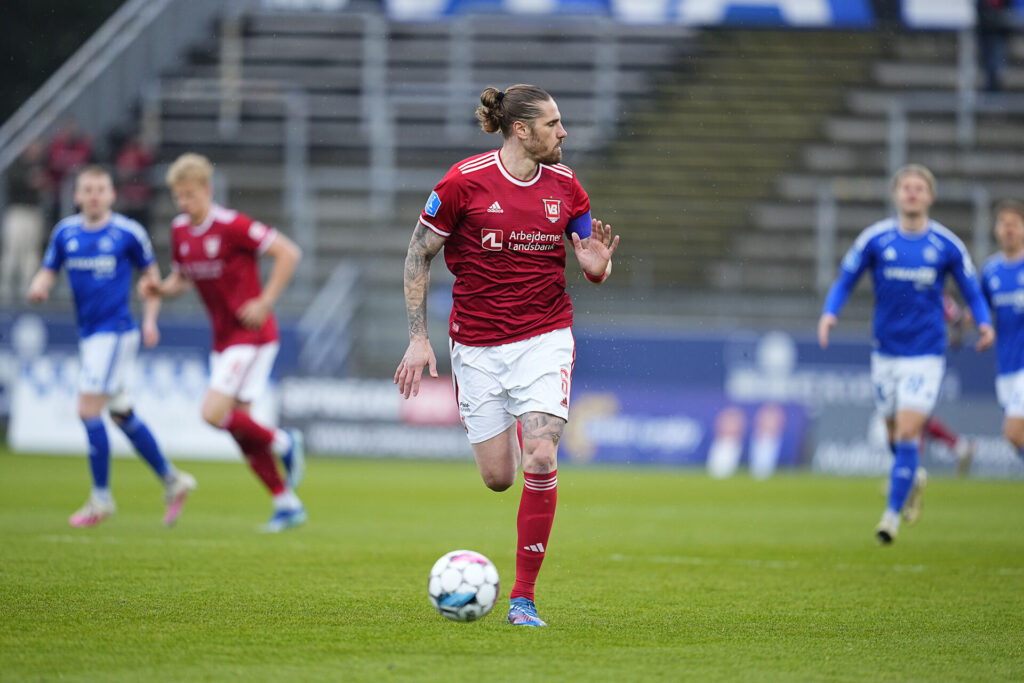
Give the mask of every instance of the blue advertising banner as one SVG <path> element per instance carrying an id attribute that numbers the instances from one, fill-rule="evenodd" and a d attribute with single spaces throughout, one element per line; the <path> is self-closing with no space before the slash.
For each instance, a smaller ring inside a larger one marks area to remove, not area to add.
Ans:
<path id="1" fill-rule="evenodd" d="M 452 16 L 471 13 L 480 14 L 498 13 L 522 16 L 543 16 L 577 14 L 612 17 L 622 23 L 697 26 L 721 25 L 742 26 L 787 26 L 805 28 L 827 28 L 831 27 L 868 28 L 874 25 L 875 19 L 870 0 L 648 0 L 641 2 L 634 0 L 386 0 L 386 10 L 393 19 L 420 21 L 442 20 Z"/>
<path id="2" fill-rule="evenodd" d="M 731 400 L 717 392 L 684 392 L 646 387 L 608 384 L 575 384 L 570 417 L 561 445 L 572 462 L 695 466 L 706 467 L 712 476 L 728 477 L 742 467 L 748 467 L 755 477 L 768 477 L 779 467 L 792 467 L 802 463 L 808 429 L 808 418 L 805 406 L 790 402 L 740 402 Z"/>

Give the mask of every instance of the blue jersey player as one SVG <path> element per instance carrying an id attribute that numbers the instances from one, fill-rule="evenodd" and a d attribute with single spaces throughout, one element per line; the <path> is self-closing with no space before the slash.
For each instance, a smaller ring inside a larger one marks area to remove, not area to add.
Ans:
<path id="1" fill-rule="evenodd" d="M 912 522 L 920 511 L 920 492 L 925 482 L 923 469 L 918 473 L 918 455 L 923 428 L 936 403 L 945 368 L 946 329 L 942 296 L 946 276 L 951 273 L 973 313 L 980 332 L 977 351 L 990 347 L 996 338 L 970 256 L 962 242 L 947 228 L 929 218 L 928 211 L 934 199 L 934 177 L 927 168 L 914 164 L 902 168 L 893 179 L 893 197 L 898 216 L 885 219 L 863 230 L 844 258 L 839 274 L 826 299 L 818 327 L 819 345 L 827 349 L 831 328 L 836 324 L 838 314 L 864 271 L 872 273 L 875 299 L 871 369 L 877 407 L 886 419 L 890 445 L 894 455 L 887 506 L 875 531 L 878 542 L 889 545 L 898 533 L 901 512 Z"/>
<path id="2" fill-rule="evenodd" d="M 129 308 L 133 271 L 144 271 L 144 276 L 159 282 L 159 271 L 148 235 L 139 223 L 111 211 L 115 198 L 111 176 L 103 167 L 91 166 L 82 170 L 76 179 L 74 199 L 82 212 L 60 221 L 54 229 L 41 268 L 30 285 L 29 300 L 34 303 L 46 301 L 62 266 L 67 272 L 76 310 L 80 341 L 79 414 L 86 428 L 93 485 L 89 501 L 69 518 L 73 527 L 95 526 L 114 513 L 115 507 L 109 486 L 110 446 L 101 413 L 108 406 L 111 417 L 164 484 L 166 509 L 164 524 L 170 527 L 176 521 L 187 494 L 197 486 L 193 476 L 175 469 L 164 457 L 149 428 L 134 414 L 128 390 L 140 342 L 140 332 Z M 145 301 L 142 339 L 149 348 L 159 341 L 159 332 L 156 322 L 160 299 L 150 298 Z"/>
<path id="3" fill-rule="evenodd" d="M 1024 203 L 1006 199 L 996 206 L 995 234 L 1002 251 L 985 261 L 982 273 L 982 290 L 994 313 L 995 325 L 999 336 L 997 344 L 997 397 L 1004 410 L 1004 434 L 1020 455 L 1024 458 Z"/>

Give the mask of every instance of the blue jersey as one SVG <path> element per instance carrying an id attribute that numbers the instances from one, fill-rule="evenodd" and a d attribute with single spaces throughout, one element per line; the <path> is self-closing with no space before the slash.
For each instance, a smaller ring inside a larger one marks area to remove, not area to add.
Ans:
<path id="1" fill-rule="evenodd" d="M 985 262 L 982 272 L 982 289 L 985 297 L 994 311 L 995 324 L 997 332 L 997 365 L 999 374 L 1009 374 L 1024 369 L 1024 258 L 1008 262 L 1001 253 L 991 257 Z"/>
<path id="2" fill-rule="evenodd" d="M 98 332 L 127 331 L 137 327 L 130 310 L 133 268 L 144 269 L 154 262 L 153 249 L 147 233 L 140 224 L 122 215 L 114 213 L 107 225 L 94 229 L 85 229 L 81 213 L 64 219 L 54 228 L 43 262 L 43 267 L 58 272 L 62 266 L 66 269 L 75 304 L 80 337 L 84 338 Z"/>
<path id="3" fill-rule="evenodd" d="M 839 275 L 826 300 L 823 313 L 838 314 L 863 272 L 870 269 L 873 279 L 875 306 L 873 326 L 876 350 L 886 355 L 901 356 L 942 355 L 946 347 L 946 328 L 943 311 L 942 292 L 946 274 L 952 274 L 979 325 L 991 322 L 976 276 L 976 272 L 965 246 L 949 229 L 930 219 L 924 232 L 918 233 L 900 231 L 897 218 L 892 217 L 878 222 L 863 231 L 844 257 Z"/>

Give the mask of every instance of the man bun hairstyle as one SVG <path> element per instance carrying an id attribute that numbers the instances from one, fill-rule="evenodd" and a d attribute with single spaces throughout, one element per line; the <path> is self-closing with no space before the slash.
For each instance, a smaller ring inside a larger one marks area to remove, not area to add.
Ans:
<path id="1" fill-rule="evenodd" d="M 510 137 L 515 121 L 521 121 L 530 124 L 540 116 L 540 103 L 553 99 L 546 91 L 536 86 L 525 84 L 517 84 L 509 87 L 504 91 L 491 87 L 486 87 L 480 96 L 480 104 L 476 110 L 476 116 L 483 130 L 488 133 L 496 133 L 500 131 L 505 138 Z"/>

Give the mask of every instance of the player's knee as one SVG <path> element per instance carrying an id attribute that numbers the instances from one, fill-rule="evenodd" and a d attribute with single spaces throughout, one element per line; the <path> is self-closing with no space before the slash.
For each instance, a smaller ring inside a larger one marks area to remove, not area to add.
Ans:
<path id="1" fill-rule="evenodd" d="M 1024 448 L 1024 425 L 1009 424 L 1005 424 L 1003 432 L 1006 439 L 1020 452 Z"/>
<path id="2" fill-rule="evenodd" d="M 116 412 L 111 409 L 110 414 L 111 418 L 117 426 L 122 427 L 130 420 L 133 414 L 131 410 L 124 412 Z"/>
<path id="3" fill-rule="evenodd" d="M 497 492 L 501 492 L 510 488 L 514 482 L 514 476 L 487 474 L 483 474 L 483 480 L 486 486 L 491 490 Z"/>
<path id="4" fill-rule="evenodd" d="M 79 407 L 79 412 L 78 410 L 79 418 L 83 421 L 87 421 L 92 420 L 101 416 L 101 410 L 94 410 L 91 408 Z"/>
<path id="5" fill-rule="evenodd" d="M 223 428 L 225 416 L 221 411 L 213 407 L 204 405 L 201 410 L 201 418 L 207 423 L 216 428 Z"/>

